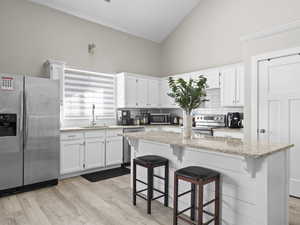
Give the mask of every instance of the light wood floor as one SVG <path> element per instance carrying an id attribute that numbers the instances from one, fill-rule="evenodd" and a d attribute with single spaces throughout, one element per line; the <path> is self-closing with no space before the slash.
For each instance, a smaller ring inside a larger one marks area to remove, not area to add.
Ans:
<path id="1" fill-rule="evenodd" d="M 152 216 L 146 215 L 146 205 L 144 200 L 137 200 L 138 207 L 133 207 L 130 200 L 130 178 L 128 175 L 116 178 L 95 183 L 91 183 L 80 177 L 64 180 L 60 182 L 58 186 L 12 196 L 0 199 L 0 225 L 172 225 L 172 210 L 164 207 L 157 202 L 153 202 Z M 300 200 L 296 199 L 290 199 L 290 225 L 300 225 Z"/>

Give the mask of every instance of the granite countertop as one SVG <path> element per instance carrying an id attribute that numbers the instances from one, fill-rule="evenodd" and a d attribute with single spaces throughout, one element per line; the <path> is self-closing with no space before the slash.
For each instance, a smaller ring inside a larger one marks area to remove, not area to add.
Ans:
<path id="1" fill-rule="evenodd" d="M 168 127 L 181 128 L 181 126 L 177 125 L 112 125 L 108 126 L 104 126 L 86 127 L 75 127 L 61 128 L 60 131 L 63 132 L 79 131 L 96 130 L 112 129 L 116 129 L 137 128 L 152 128 L 159 127 L 157 128 L 164 127 Z"/>
<path id="2" fill-rule="evenodd" d="M 160 143 L 173 145 L 181 147 L 188 147 L 197 149 L 208 150 L 247 157 L 257 158 L 265 156 L 284 150 L 289 149 L 295 145 L 281 144 L 271 144 L 255 142 L 251 143 L 247 143 L 240 140 L 242 139 L 227 138 L 219 137 L 204 136 L 200 136 L 190 139 L 183 139 L 182 134 L 173 132 L 157 131 L 151 132 L 146 132 L 128 133 L 123 136 L 134 139 L 139 139 L 156 142 Z"/>

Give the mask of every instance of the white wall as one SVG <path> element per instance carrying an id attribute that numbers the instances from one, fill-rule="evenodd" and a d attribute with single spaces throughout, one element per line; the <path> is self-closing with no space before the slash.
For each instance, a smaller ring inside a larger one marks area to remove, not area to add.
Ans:
<path id="1" fill-rule="evenodd" d="M 44 75 L 43 63 L 48 59 L 53 59 L 67 62 L 71 66 L 101 72 L 111 73 L 125 71 L 136 73 L 155 75 L 160 75 L 160 45 L 150 41 L 139 38 L 99 25 L 80 19 L 46 7 L 27 2 L 26 0 L 0 0 L 0 72 L 29 74 L 35 76 Z M 97 46 L 94 56 L 88 54 L 88 43 L 95 43 Z"/>
<path id="2" fill-rule="evenodd" d="M 239 37 L 255 32 L 260 31 L 273 26 L 290 22 L 300 18 L 299 10 L 300 4 L 300 0 L 201 0 L 199 5 L 162 44 L 162 71 L 164 75 L 195 71 L 206 68 L 237 62 L 243 60 L 243 47 Z"/>

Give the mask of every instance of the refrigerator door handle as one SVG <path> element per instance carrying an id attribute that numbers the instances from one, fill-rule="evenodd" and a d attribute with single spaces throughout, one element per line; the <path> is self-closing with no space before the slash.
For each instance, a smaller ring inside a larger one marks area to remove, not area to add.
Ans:
<path id="1" fill-rule="evenodd" d="M 24 108 L 23 106 L 24 114 L 24 119 L 25 117 L 24 122 L 24 146 L 26 149 L 27 144 L 28 132 L 28 120 L 27 116 L 28 118 L 27 113 L 27 95 L 25 90 L 24 93 L 24 104 L 23 102 Z"/>
<path id="2" fill-rule="evenodd" d="M 20 93 L 21 97 L 21 103 L 20 110 L 21 108 L 20 113 L 21 111 L 19 121 L 20 121 L 19 128 L 20 134 L 21 134 L 23 130 L 23 126 L 24 120 L 23 122 L 24 108 L 24 103 L 23 96 L 23 92 Z"/>

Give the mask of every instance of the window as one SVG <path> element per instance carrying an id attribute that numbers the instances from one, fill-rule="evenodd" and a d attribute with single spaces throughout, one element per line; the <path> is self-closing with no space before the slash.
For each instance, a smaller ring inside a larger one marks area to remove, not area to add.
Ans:
<path id="1" fill-rule="evenodd" d="M 90 119 L 92 116 L 92 109 L 95 104 L 95 114 L 96 120 L 108 120 L 115 119 L 115 76 L 111 74 L 104 74 L 78 70 L 72 69 L 65 69 L 64 82 L 64 119 Z"/>

